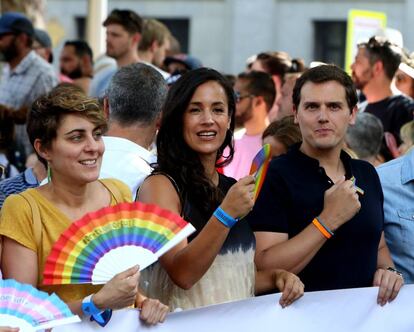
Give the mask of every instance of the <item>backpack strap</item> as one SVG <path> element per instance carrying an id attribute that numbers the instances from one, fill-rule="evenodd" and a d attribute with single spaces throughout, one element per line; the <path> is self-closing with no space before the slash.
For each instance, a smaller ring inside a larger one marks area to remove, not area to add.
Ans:
<path id="1" fill-rule="evenodd" d="M 37 203 L 33 197 L 28 191 L 25 191 L 19 194 L 19 195 L 23 197 L 28 203 L 31 209 L 32 213 L 32 223 L 33 231 L 37 248 L 39 249 L 41 247 L 42 233 L 42 225 L 41 221 L 40 212 Z"/>
<path id="2" fill-rule="evenodd" d="M 124 201 L 122 193 L 118 186 L 113 182 L 111 181 L 100 181 L 107 189 L 112 195 L 113 196 L 115 201 L 117 204 L 122 202 Z"/>

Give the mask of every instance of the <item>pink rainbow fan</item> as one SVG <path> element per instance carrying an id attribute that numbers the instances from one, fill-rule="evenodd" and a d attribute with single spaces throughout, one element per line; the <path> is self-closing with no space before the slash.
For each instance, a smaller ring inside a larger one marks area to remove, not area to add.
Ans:
<path id="1" fill-rule="evenodd" d="M 141 270 L 152 264 L 162 255 L 195 231 L 194 227 L 176 214 L 152 204 L 146 204 L 139 202 L 133 203 L 123 203 L 113 206 L 104 208 L 88 214 L 71 224 L 69 228 L 63 232 L 52 248 L 46 262 L 43 275 L 45 284 L 78 284 L 83 283 L 104 284 L 117 274 L 133 266 L 138 264 Z"/>
<path id="2" fill-rule="evenodd" d="M 262 148 L 256 155 L 253 159 L 249 174 L 254 176 L 256 181 L 255 182 L 254 196 L 254 200 L 256 200 L 258 196 L 264 181 L 271 158 L 271 152 L 270 154 L 271 149 L 270 144 L 265 144 Z"/>
<path id="3" fill-rule="evenodd" d="M 11 279 L 6 280 L 0 280 L 0 326 L 5 326 L 18 327 L 20 332 L 31 332 L 56 327 L 62 325 L 75 323 L 80 321 L 79 317 L 72 314 L 68 306 L 54 294 L 50 295 L 45 292 L 40 291 L 28 284 L 23 284 Z"/>

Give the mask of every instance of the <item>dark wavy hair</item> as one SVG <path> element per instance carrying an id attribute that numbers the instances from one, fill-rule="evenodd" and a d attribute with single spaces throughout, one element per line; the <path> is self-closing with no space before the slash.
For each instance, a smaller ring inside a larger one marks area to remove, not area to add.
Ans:
<path id="1" fill-rule="evenodd" d="M 197 88 L 204 83 L 212 81 L 216 82 L 222 86 L 227 96 L 228 110 L 231 119 L 230 128 L 226 133 L 225 140 L 217 152 L 216 161 L 216 167 L 221 167 L 230 163 L 233 157 L 234 152 L 233 137 L 235 110 L 235 98 L 233 90 L 227 79 L 215 70 L 207 68 L 200 68 L 186 73 L 177 80 L 169 90 L 163 111 L 162 121 L 157 137 L 157 162 L 154 172 L 160 171 L 165 172 L 174 178 L 180 190 L 181 198 L 190 197 L 193 201 L 200 202 L 200 208 L 202 212 L 207 212 L 223 198 L 223 195 L 205 175 L 204 168 L 197 152 L 193 151 L 184 140 L 183 131 L 183 120 L 184 114 Z M 229 151 L 228 155 L 223 156 L 223 152 L 227 146 Z"/>

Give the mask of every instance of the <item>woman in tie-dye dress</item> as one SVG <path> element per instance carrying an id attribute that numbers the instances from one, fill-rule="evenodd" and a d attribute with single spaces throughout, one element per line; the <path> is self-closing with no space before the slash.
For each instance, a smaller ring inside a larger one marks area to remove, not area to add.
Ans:
<path id="1" fill-rule="evenodd" d="M 184 241 L 160 258 L 159 262 L 143 273 L 141 280 L 146 280 L 141 284 L 149 296 L 157 297 L 173 309 L 179 308 L 186 309 L 219 303 L 244 299 L 260 293 L 279 288 L 283 293 L 280 302 L 283 306 L 288 305 L 303 294 L 303 284 L 295 275 L 282 270 L 256 271 L 254 263 L 255 243 L 254 235 L 247 222 L 242 219 L 251 209 L 253 205 L 254 178 L 250 175 L 237 181 L 218 173 L 216 169 L 230 162 L 233 155 L 232 133 L 234 128 L 235 102 L 233 91 L 221 74 L 212 69 L 202 68 L 183 75 L 170 89 L 164 109 L 162 122 L 157 139 L 158 162 L 152 175 L 148 177 L 139 190 L 137 199 L 147 203 L 153 203 L 181 215 L 196 228 L 196 232 Z M 221 155 L 227 146 L 230 151 L 229 157 Z"/>

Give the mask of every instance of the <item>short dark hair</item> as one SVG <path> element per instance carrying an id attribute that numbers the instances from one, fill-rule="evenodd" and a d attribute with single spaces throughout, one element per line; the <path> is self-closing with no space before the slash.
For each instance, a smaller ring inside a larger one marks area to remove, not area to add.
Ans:
<path id="1" fill-rule="evenodd" d="M 162 109 L 167 93 L 167 85 L 161 74 L 153 68 L 147 65 L 140 63 L 136 63 L 127 66 L 121 67 L 112 78 L 106 94 L 108 97 L 110 110 L 109 119 L 116 121 L 123 125 L 127 126 L 139 122 L 145 124 L 150 124 L 156 120 Z"/>
<path id="2" fill-rule="evenodd" d="M 293 89 L 292 98 L 293 104 L 297 110 L 300 103 L 301 95 L 301 91 L 306 82 L 311 82 L 317 84 L 324 83 L 330 81 L 335 81 L 344 87 L 346 95 L 346 100 L 349 108 L 351 112 L 356 105 L 358 101 L 357 94 L 354 84 L 350 76 L 344 71 L 340 68 L 335 65 L 322 65 L 307 70 L 298 78 Z"/>
<path id="3" fill-rule="evenodd" d="M 40 139 L 44 147 L 49 148 L 56 137 L 57 131 L 64 116 L 69 114 L 73 114 L 83 116 L 97 126 L 102 128 L 104 132 L 108 126 L 101 107 L 96 99 L 86 96 L 84 92 L 78 87 L 68 83 L 64 83 L 54 88 L 47 94 L 38 98 L 33 104 L 31 109 L 28 114 L 27 127 L 26 129 L 31 143 L 33 146 L 36 139 Z M 47 167 L 46 161 L 38 155 L 39 160 Z"/>
<path id="4" fill-rule="evenodd" d="M 293 60 L 288 53 L 280 51 L 275 52 L 263 52 L 258 54 L 255 60 L 260 62 L 267 73 L 271 75 L 277 75 L 283 78 L 286 73 L 302 72 L 305 68 L 304 61 L 298 58 Z"/>
<path id="5" fill-rule="evenodd" d="M 302 135 L 299 126 L 294 121 L 294 116 L 290 115 L 283 118 L 277 121 L 270 123 L 263 133 L 262 138 L 263 139 L 270 136 L 276 139 L 287 149 L 294 144 L 302 141 Z"/>
<path id="6" fill-rule="evenodd" d="M 246 80 L 248 83 L 246 88 L 248 93 L 255 96 L 262 96 L 266 104 L 268 112 L 272 108 L 276 95 L 275 85 L 270 75 L 264 72 L 254 71 L 246 73 L 242 73 L 238 75 L 238 79 Z"/>
<path id="7" fill-rule="evenodd" d="M 106 27 L 112 24 L 118 24 L 124 27 L 126 31 L 127 31 L 131 34 L 142 33 L 143 25 L 143 20 L 140 15 L 133 11 L 125 9 L 126 10 L 117 9 L 113 9 L 109 15 L 103 23 L 103 26 Z"/>
<path id="8" fill-rule="evenodd" d="M 366 42 L 358 44 L 358 48 L 363 48 L 367 51 L 370 63 L 372 65 L 378 61 L 382 62 L 386 76 L 391 80 L 393 79 L 394 75 L 398 68 L 402 58 L 402 49 L 392 43 L 384 37 L 377 36 L 373 36 Z"/>
<path id="9" fill-rule="evenodd" d="M 75 54 L 79 57 L 83 57 L 81 56 L 88 55 L 92 61 L 93 59 L 93 52 L 87 42 L 80 40 L 71 40 L 65 42 L 64 46 L 73 46 L 75 50 Z"/>

